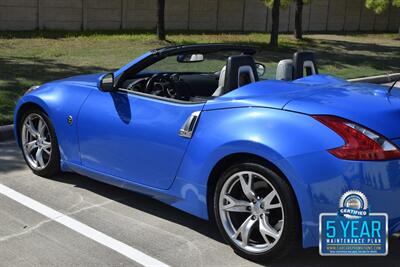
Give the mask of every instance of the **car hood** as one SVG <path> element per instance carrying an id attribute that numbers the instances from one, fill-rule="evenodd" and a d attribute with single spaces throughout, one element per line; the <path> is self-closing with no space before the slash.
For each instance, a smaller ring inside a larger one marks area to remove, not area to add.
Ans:
<path id="1" fill-rule="evenodd" d="M 361 124 L 385 136 L 390 139 L 395 139 L 400 138 L 400 128 L 398 124 L 400 121 L 400 90 L 393 89 L 390 95 L 387 87 L 364 83 L 350 83 L 344 80 L 325 75 L 316 75 L 300 79 L 293 82 L 273 81 L 263 81 L 243 87 L 207 103 L 206 109 L 223 108 L 227 108 L 227 103 L 232 107 L 256 106 L 273 108 L 313 115 L 335 115 Z"/>
<path id="2" fill-rule="evenodd" d="M 88 86 L 93 87 L 97 87 L 98 79 L 105 73 L 100 73 L 96 74 L 91 74 L 74 76 L 67 78 L 59 80 L 54 81 L 49 83 L 50 84 L 70 84 Z"/>

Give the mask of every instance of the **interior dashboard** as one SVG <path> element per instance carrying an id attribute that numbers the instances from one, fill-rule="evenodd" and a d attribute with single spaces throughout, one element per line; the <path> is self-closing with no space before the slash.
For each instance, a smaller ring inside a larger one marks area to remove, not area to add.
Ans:
<path id="1" fill-rule="evenodd" d="M 195 98 L 202 98 L 206 99 L 212 96 L 212 95 L 218 86 L 219 73 L 147 73 L 143 74 L 139 74 L 133 79 L 129 79 L 123 82 L 122 88 L 130 91 L 143 93 L 161 97 L 171 98 L 173 99 L 185 101 L 190 101 Z"/>

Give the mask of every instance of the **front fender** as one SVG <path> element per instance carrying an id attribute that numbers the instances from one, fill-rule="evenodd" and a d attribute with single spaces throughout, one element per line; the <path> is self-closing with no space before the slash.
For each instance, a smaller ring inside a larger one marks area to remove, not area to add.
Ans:
<path id="1" fill-rule="evenodd" d="M 94 87 L 64 82 L 53 82 L 44 85 L 22 97 L 17 104 L 14 114 L 14 131 L 16 138 L 18 135 L 17 130 L 18 120 L 21 110 L 26 104 L 34 104 L 42 108 L 48 115 L 54 127 L 60 148 L 61 160 L 66 160 L 75 163 L 80 163 L 78 136 L 77 135 L 77 120 L 80 108 Z M 72 125 L 69 125 L 67 121 L 68 116 L 72 116 L 73 120 Z"/>

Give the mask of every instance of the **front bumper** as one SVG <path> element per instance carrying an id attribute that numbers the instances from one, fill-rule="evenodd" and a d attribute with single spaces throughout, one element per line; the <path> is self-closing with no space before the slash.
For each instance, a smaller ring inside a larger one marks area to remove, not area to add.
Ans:
<path id="1" fill-rule="evenodd" d="M 306 247 L 318 246 L 319 226 L 319 213 L 336 213 L 338 210 L 340 197 L 347 191 L 352 190 L 358 190 L 364 193 L 368 199 L 370 212 L 377 213 L 387 213 L 389 218 L 389 236 L 400 231 L 400 187 L 400 160 L 384 161 L 351 161 L 341 160 L 333 156 L 327 152 L 324 151 L 287 159 L 288 166 L 291 168 L 290 175 L 295 175 L 294 179 L 300 180 L 304 185 L 301 193 L 298 189 L 294 188 L 299 204 L 302 217 L 303 229 L 303 246 Z"/>

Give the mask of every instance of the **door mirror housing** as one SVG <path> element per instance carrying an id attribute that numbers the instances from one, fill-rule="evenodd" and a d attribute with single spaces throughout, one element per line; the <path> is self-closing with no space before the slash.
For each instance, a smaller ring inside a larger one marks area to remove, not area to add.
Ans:
<path id="1" fill-rule="evenodd" d="M 258 76 L 261 77 L 265 74 L 266 70 L 266 68 L 263 64 L 259 63 L 254 64 L 256 65 L 256 68 Z"/>
<path id="2" fill-rule="evenodd" d="M 114 74 L 112 73 L 107 73 L 100 77 L 98 86 L 101 91 L 106 92 L 111 92 L 115 90 L 114 81 Z"/>

